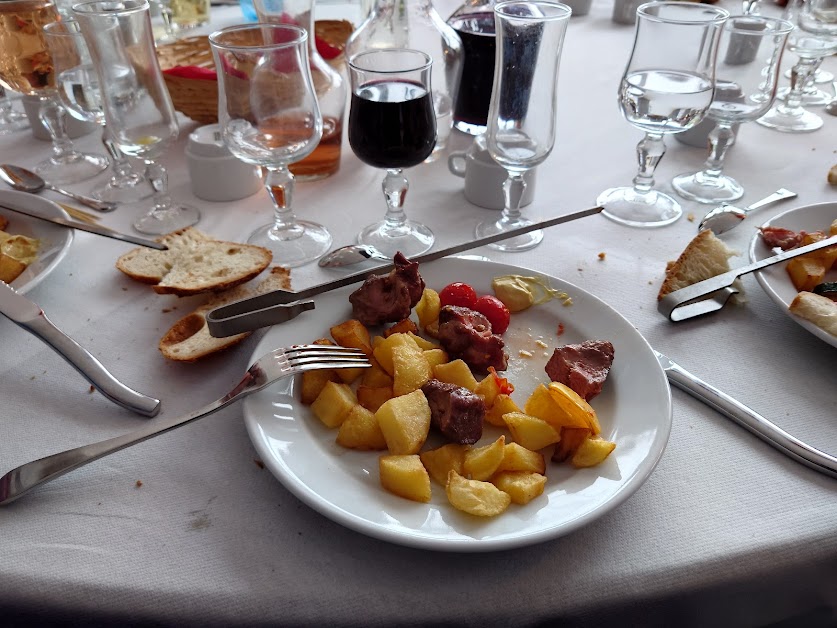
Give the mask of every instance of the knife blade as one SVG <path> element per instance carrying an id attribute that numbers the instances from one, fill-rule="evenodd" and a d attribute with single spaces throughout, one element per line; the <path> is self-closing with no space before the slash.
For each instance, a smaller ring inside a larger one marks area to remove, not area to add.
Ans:
<path id="1" fill-rule="evenodd" d="M 33 218 L 47 222 L 92 233 L 98 235 L 139 245 L 159 250 L 168 250 L 167 246 L 156 241 L 128 234 L 124 234 L 100 225 L 86 223 L 57 216 L 48 217 L 27 209 L 0 204 L 0 209 L 3 209 L 26 215 Z"/>
<path id="2" fill-rule="evenodd" d="M 388 273 L 394 268 L 394 264 L 387 264 L 362 271 L 297 292 L 277 290 L 261 295 L 249 298 L 216 308 L 206 315 L 208 330 L 213 337 L 226 337 L 287 321 L 301 311 L 314 308 L 313 302 L 306 302 L 304 307 L 294 313 L 285 307 L 291 304 L 330 291 L 363 281 L 370 275 Z M 593 207 L 531 224 L 523 227 L 412 257 L 410 261 L 422 264 L 523 234 L 600 213 L 604 207 Z"/>
<path id="3" fill-rule="evenodd" d="M 157 399 L 147 396 L 128 387 L 115 378 L 97 359 L 79 344 L 56 327 L 46 316 L 42 309 L 35 303 L 4 282 L 0 280 L 0 312 L 16 324 L 38 337 L 63 357 L 97 389 L 107 398 L 121 406 L 145 416 L 154 417 L 159 411 L 161 402 Z"/>
<path id="4" fill-rule="evenodd" d="M 837 478 L 837 458 L 811 446 L 785 431 L 747 406 L 697 377 L 663 354 L 653 351 L 671 384 L 683 390 L 729 418 L 781 452 L 800 463 L 831 477 Z"/>

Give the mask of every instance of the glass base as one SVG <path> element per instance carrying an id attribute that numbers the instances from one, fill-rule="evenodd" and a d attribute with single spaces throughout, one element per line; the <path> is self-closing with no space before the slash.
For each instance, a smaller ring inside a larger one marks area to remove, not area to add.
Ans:
<path id="1" fill-rule="evenodd" d="M 255 230 L 248 239 L 248 243 L 264 247 L 270 250 L 273 255 L 272 263 L 291 268 L 301 266 L 319 259 L 330 248 L 332 241 L 332 236 L 326 228 L 319 224 L 307 221 L 297 221 L 293 227 L 283 230 L 277 230 L 273 223 L 266 225 Z"/>
<path id="2" fill-rule="evenodd" d="M 761 125 L 779 131 L 793 133 L 812 132 L 817 130 L 823 126 L 823 121 L 821 117 L 802 108 L 793 111 L 784 109 L 782 106 L 776 106 L 769 111 L 755 122 Z"/>
<path id="3" fill-rule="evenodd" d="M 628 226 L 637 227 L 659 227 L 668 225 L 679 219 L 682 214 L 682 209 L 679 203 L 672 197 L 666 194 L 652 189 L 646 194 L 638 194 L 632 186 L 606 189 L 597 199 L 597 204 L 604 207 L 602 214 L 609 219 Z"/>
<path id="4" fill-rule="evenodd" d="M 516 252 L 528 250 L 538 245 L 543 239 L 543 230 L 538 230 L 487 245 L 491 249 L 509 252 Z M 482 238 L 506 232 L 518 228 L 533 224 L 530 220 L 521 218 L 514 220 L 506 220 L 502 219 L 495 221 L 485 221 L 478 224 L 475 230 L 475 238 Z"/>
<path id="5" fill-rule="evenodd" d="M 831 101 L 832 97 L 831 95 L 823 90 L 816 88 L 802 92 L 802 106 L 817 106 L 826 104 Z M 785 103 L 787 95 L 790 91 L 790 88 L 782 88 L 777 93 L 776 99 Z"/>
<path id="6" fill-rule="evenodd" d="M 183 228 L 196 224 L 200 218 L 200 213 L 196 208 L 186 205 L 173 205 L 171 208 L 165 211 L 147 213 L 137 220 L 133 225 L 134 229 L 140 233 L 152 235 L 164 235 Z"/>
<path id="7" fill-rule="evenodd" d="M 115 176 L 104 184 L 94 188 L 91 192 L 92 197 L 105 202 L 124 203 L 132 203 L 150 197 L 153 193 L 150 183 L 144 178 L 136 173 L 123 178 L 117 179 Z"/>
<path id="8" fill-rule="evenodd" d="M 60 158 L 52 157 L 40 163 L 35 167 L 34 171 L 49 183 L 57 185 L 80 182 L 92 178 L 107 168 L 108 163 L 104 156 L 73 151 Z"/>
<path id="9" fill-rule="evenodd" d="M 828 83 L 834 80 L 834 74 L 829 71 L 823 70 L 819 68 L 815 71 L 813 79 L 816 84 Z M 783 76 L 786 78 L 791 78 L 792 74 L 792 70 L 789 68 L 784 72 Z"/>
<path id="10" fill-rule="evenodd" d="M 21 112 L 10 110 L 4 116 L 0 116 L 0 135 L 6 135 L 11 133 L 29 128 L 29 124 L 27 116 Z"/>
<path id="11" fill-rule="evenodd" d="M 485 133 L 487 129 L 486 125 L 482 125 L 474 124 L 462 121 L 454 121 L 453 127 L 464 133 L 476 136 Z"/>
<path id="12" fill-rule="evenodd" d="M 701 172 L 689 174 L 682 174 L 675 177 L 672 181 L 672 186 L 679 195 L 683 198 L 701 203 L 713 204 L 733 201 L 741 198 L 744 193 L 743 187 L 733 178 L 723 175 L 710 179 L 704 176 Z"/>
<path id="13" fill-rule="evenodd" d="M 374 246 L 390 260 L 398 251 L 409 258 L 428 251 L 434 245 L 435 237 L 429 228 L 421 224 L 408 220 L 402 224 L 394 227 L 391 223 L 384 220 L 365 227 L 357 236 L 357 243 Z"/>

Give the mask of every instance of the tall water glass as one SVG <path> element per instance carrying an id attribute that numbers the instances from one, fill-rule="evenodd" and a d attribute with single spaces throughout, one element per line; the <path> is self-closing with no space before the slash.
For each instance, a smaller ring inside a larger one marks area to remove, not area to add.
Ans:
<path id="1" fill-rule="evenodd" d="M 497 42 L 493 88 L 487 123 L 486 144 L 491 157 L 508 171 L 504 187 L 504 208 L 499 219 L 484 221 L 476 226 L 476 237 L 481 238 L 531 224 L 531 220 L 521 217 L 520 202 L 526 187 L 525 173 L 544 161 L 552 151 L 555 141 L 557 84 L 560 58 L 571 11 L 567 5 L 545 0 L 512 0 L 495 4 L 494 11 Z M 521 236 L 507 239 L 490 246 L 503 251 L 523 251 L 536 246 L 543 238 L 543 231 L 537 230 Z"/>
<path id="2" fill-rule="evenodd" d="M 198 210 L 190 206 L 174 203 L 168 193 L 168 176 L 165 168 L 157 162 L 177 138 L 179 131 L 174 109 L 159 66 L 155 50 L 147 0 L 95 0 L 74 5 L 73 10 L 87 44 L 98 79 L 106 123 L 113 140 L 122 152 L 146 162 L 146 175 L 155 191 L 149 211 L 132 224 L 141 233 L 160 235 L 194 224 L 201 218 Z"/>
<path id="3" fill-rule="evenodd" d="M 108 140 L 100 88 L 97 75 L 85 41 L 78 23 L 75 19 L 70 18 L 48 24 L 44 28 L 44 34 L 52 57 L 59 95 L 68 113 L 77 119 L 102 125 L 104 134 L 103 141 L 112 155 L 113 175 L 107 182 L 98 186 L 91 191 L 91 196 L 105 202 L 129 203 L 148 197 L 151 193 L 151 188 L 143 177 L 134 172 L 125 156 Z"/>
<path id="4" fill-rule="evenodd" d="M 756 122 L 762 125 L 778 131 L 795 133 L 816 131 L 824 125 L 823 119 L 819 115 L 805 109 L 803 105 L 803 95 L 805 87 L 813 78 L 814 73 L 825 57 L 837 53 L 837 10 L 834 0 L 807 0 L 797 14 L 796 27 L 788 37 L 787 48 L 798 55 L 799 59 L 792 69 L 790 90 L 785 97 L 785 101 L 776 105 Z"/>
<path id="5" fill-rule="evenodd" d="M 228 27 L 209 36 L 218 76 L 219 120 L 224 142 L 233 154 L 246 163 L 263 166 L 267 171 L 265 185 L 274 205 L 274 221 L 253 232 L 248 242 L 269 248 L 273 253 L 273 261 L 284 266 L 299 266 L 317 259 L 328 249 L 333 238 L 323 225 L 297 219 L 292 209 L 294 176 L 289 169 L 290 164 L 301 160 L 313 152 L 322 136 L 323 123 L 312 80 L 308 56 L 308 33 L 301 27 L 284 24 L 258 24 Z"/>
<path id="6" fill-rule="evenodd" d="M 65 111 L 59 100 L 55 85 L 55 72 L 43 31 L 45 25 L 59 20 L 59 14 L 51 0 L 0 0 L 0 85 L 26 95 L 37 96 L 40 101 L 39 117 L 48 131 L 52 140 L 52 156 L 35 167 L 35 171 L 54 184 L 78 182 L 96 175 L 107 167 L 107 160 L 102 156 L 84 153 L 75 150 L 65 128 Z"/>
<path id="7" fill-rule="evenodd" d="M 734 125 L 758 119 L 768 110 L 774 101 L 781 61 L 787 37 L 794 27 L 789 21 L 753 15 L 730 17 L 723 27 L 716 67 L 716 89 L 707 116 L 717 123 L 709 135 L 710 152 L 702 170 L 696 173 L 683 174 L 673 178 L 672 185 L 678 194 L 687 199 L 703 203 L 729 202 L 740 198 L 744 195 L 743 187 L 733 178 L 722 173 L 725 156 L 735 141 Z"/>
<path id="8" fill-rule="evenodd" d="M 609 188 L 598 197 L 597 203 L 604 207 L 603 215 L 617 222 L 636 227 L 657 227 L 672 223 L 682 215 L 682 207 L 672 196 L 654 189 L 654 172 L 666 149 L 663 136 L 688 130 L 702 121 L 713 99 L 716 57 L 721 29 L 729 14 L 726 10 L 703 4 L 687 2 L 650 2 L 638 7 L 634 45 L 619 87 L 618 100 L 622 114 L 628 122 L 646 133 L 637 148 L 639 170 L 632 187 Z"/>

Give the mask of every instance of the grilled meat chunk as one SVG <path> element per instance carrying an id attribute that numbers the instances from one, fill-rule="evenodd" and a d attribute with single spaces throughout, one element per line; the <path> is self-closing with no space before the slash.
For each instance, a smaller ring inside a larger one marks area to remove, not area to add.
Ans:
<path id="1" fill-rule="evenodd" d="M 353 308 L 353 316 L 365 326 L 374 326 L 387 322 L 397 322 L 409 317 L 412 309 L 421 298 L 425 284 L 419 272 L 417 263 L 411 262 L 400 252 L 394 256 L 395 267 L 388 275 L 372 275 L 365 280 L 361 287 L 350 295 L 349 300 Z"/>
<path id="2" fill-rule="evenodd" d="M 448 355 L 461 359 L 474 369 L 486 372 L 490 366 L 499 371 L 507 369 L 508 357 L 504 350 L 504 343 L 501 337 L 492 333 L 491 324 L 485 316 L 468 308 L 456 306 L 445 306 L 440 309 L 438 338 Z"/>
<path id="3" fill-rule="evenodd" d="M 590 340 L 574 345 L 567 345 L 557 348 L 545 366 L 545 370 L 551 381 L 559 382 L 569 387 L 587 401 L 591 399 L 600 392 L 611 367 L 614 357 L 613 345 L 607 341 Z"/>
<path id="4" fill-rule="evenodd" d="M 481 438 L 485 413 L 485 405 L 481 397 L 460 386 L 431 379 L 422 388 L 431 410 L 431 424 L 437 428 L 443 435 L 452 441 L 461 444 L 473 444 Z"/>

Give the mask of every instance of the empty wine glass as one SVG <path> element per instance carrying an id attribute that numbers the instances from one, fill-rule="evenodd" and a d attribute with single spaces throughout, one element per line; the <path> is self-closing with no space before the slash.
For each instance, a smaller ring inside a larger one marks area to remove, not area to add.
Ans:
<path id="1" fill-rule="evenodd" d="M 738 16 L 727 19 L 722 31 L 716 68 L 716 85 L 713 99 L 706 116 L 717 123 L 709 135 L 710 153 L 702 170 L 696 173 L 679 175 L 672 180 L 672 187 L 684 198 L 704 203 L 728 202 L 741 198 L 744 192 L 743 187 L 734 179 L 722 173 L 725 156 L 735 141 L 734 125 L 758 119 L 769 109 L 775 97 L 778 74 L 787 37 L 794 27 L 790 22 L 773 18 L 757 16 Z"/>
<path id="2" fill-rule="evenodd" d="M 330 246 L 332 239 L 326 227 L 312 222 L 298 220 L 292 210 L 294 178 L 288 166 L 313 152 L 322 136 L 323 124 L 312 81 L 308 56 L 308 34 L 302 27 L 284 24 L 259 24 L 229 27 L 214 33 L 209 38 L 218 75 L 219 121 L 224 142 L 234 155 L 247 163 L 263 166 L 267 171 L 265 185 L 274 205 L 274 221 L 256 230 L 247 241 L 271 249 L 274 262 L 289 267 L 299 266 L 319 258 Z"/>
<path id="3" fill-rule="evenodd" d="M 645 132 L 645 137 L 637 146 L 639 170 L 632 187 L 611 188 L 602 193 L 596 202 L 604 207 L 603 215 L 617 222 L 635 227 L 659 227 L 676 221 L 682 213 L 680 205 L 673 197 L 654 189 L 654 172 L 666 149 L 664 135 L 686 131 L 701 122 L 710 106 L 713 97 L 718 39 L 723 25 L 729 14 L 726 10 L 703 4 L 687 2 L 652 2 L 641 5 L 637 10 L 637 22 L 633 49 L 619 87 L 619 103 L 622 113 L 628 122 Z"/>
<path id="4" fill-rule="evenodd" d="M 490 156 L 507 170 L 507 178 L 503 185 L 504 208 L 499 219 L 481 222 L 476 228 L 476 237 L 481 238 L 528 225 L 533 222 L 521 216 L 520 203 L 526 187 L 525 173 L 545 160 L 553 149 L 555 138 L 557 82 L 562 47 L 571 12 L 567 5 L 545 0 L 512 0 L 495 4 L 494 11 L 497 43 L 494 81 L 487 122 L 486 143 Z M 543 238 L 542 229 L 501 241 L 489 246 L 503 251 L 523 251 L 536 246 Z"/>
<path id="5" fill-rule="evenodd" d="M 79 120 L 95 123 L 105 127 L 105 118 L 98 78 L 78 22 L 72 18 L 45 25 L 44 33 L 53 61 L 59 95 L 68 113 Z M 111 154 L 114 174 L 106 183 L 98 186 L 91 192 L 91 196 L 102 201 L 124 203 L 133 202 L 149 196 L 152 190 L 145 179 L 133 171 L 129 162 L 117 147 L 110 142 L 105 128 L 103 141 Z"/>
<path id="6" fill-rule="evenodd" d="M 59 14 L 51 0 L 8 0 L 0 2 L 0 85 L 26 95 L 37 96 L 40 102 L 39 116 L 52 140 L 52 156 L 36 166 L 35 171 L 53 184 L 72 183 L 91 178 L 107 167 L 107 161 L 103 156 L 85 153 L 75 150 L 65 128 L 65 110 L 60 104 L 55 86 L 55 73 L 43 31 L 45 25 L 59 20 Z"/>
<path id="7" fill-rule="evenodd" d="M 179 131 L 174 109 L 158 63 L 151 27 L 148 2 L 144 0 L 96 0 L 72 6 L 87 45 L 98 79 L 105 119 L 112 139 L 123 153 L 143 160 L 146 165 L 146 174 L 155 192 L 150 211 L 134 222 L 133 227 L 141 233 L 161 235 L 195 224 L 201 218 L 198 210 L 191 206 L 174 203 L 168 193 L 168 174 L 158 160 L 177 139 Z"/>
<path id="8" fill-rule="evenodd" d="M 11 99 L 8 96 L 4 87 L 0 83 L 0 135 L 5 135 L 10 133 L 28 128 L 29 126 L 28 120 L 24 112 L 14 110 Z"/>
<path id="9" fill-rule="evenodd" d="M 364 51 L 351 58 L 349 64 L 352 91 L 348 133 L 350 145 L 357 157 L 366 164 L 387 170 L 382 187 L 387 206 L 386 218 L 365 228 L 357 236 L 358 243 L 375 246 L 389 258 L 400 252 L 409 257 L 430 250 L 435 236 L 425 225 L 406 219 L 403 206 L 409 184 L 402 170 L 422 163 L 432 152 L 436 141 L 436 119 L 431 98 L 431 58 L 422 51 L 392 48 Z"/>
<path id="10" fill-rule="evenodd" d="M 784 102 L 777 104 L 758 120 L 758 124 L 780 131 L 793 133 L 817 131 L 824 123 L 820 116 L 805 109 L 803 105 L 803 96 L 805 88 L 824 58 L 837 52 L 837 11 L 833 8 L 834 0 L 807 0 L 798 11 L 796 27 L 788 37 L 787 48 L 798 55 L 798 61 L 792 68 L 790 91 L 786 95 Z"/>

